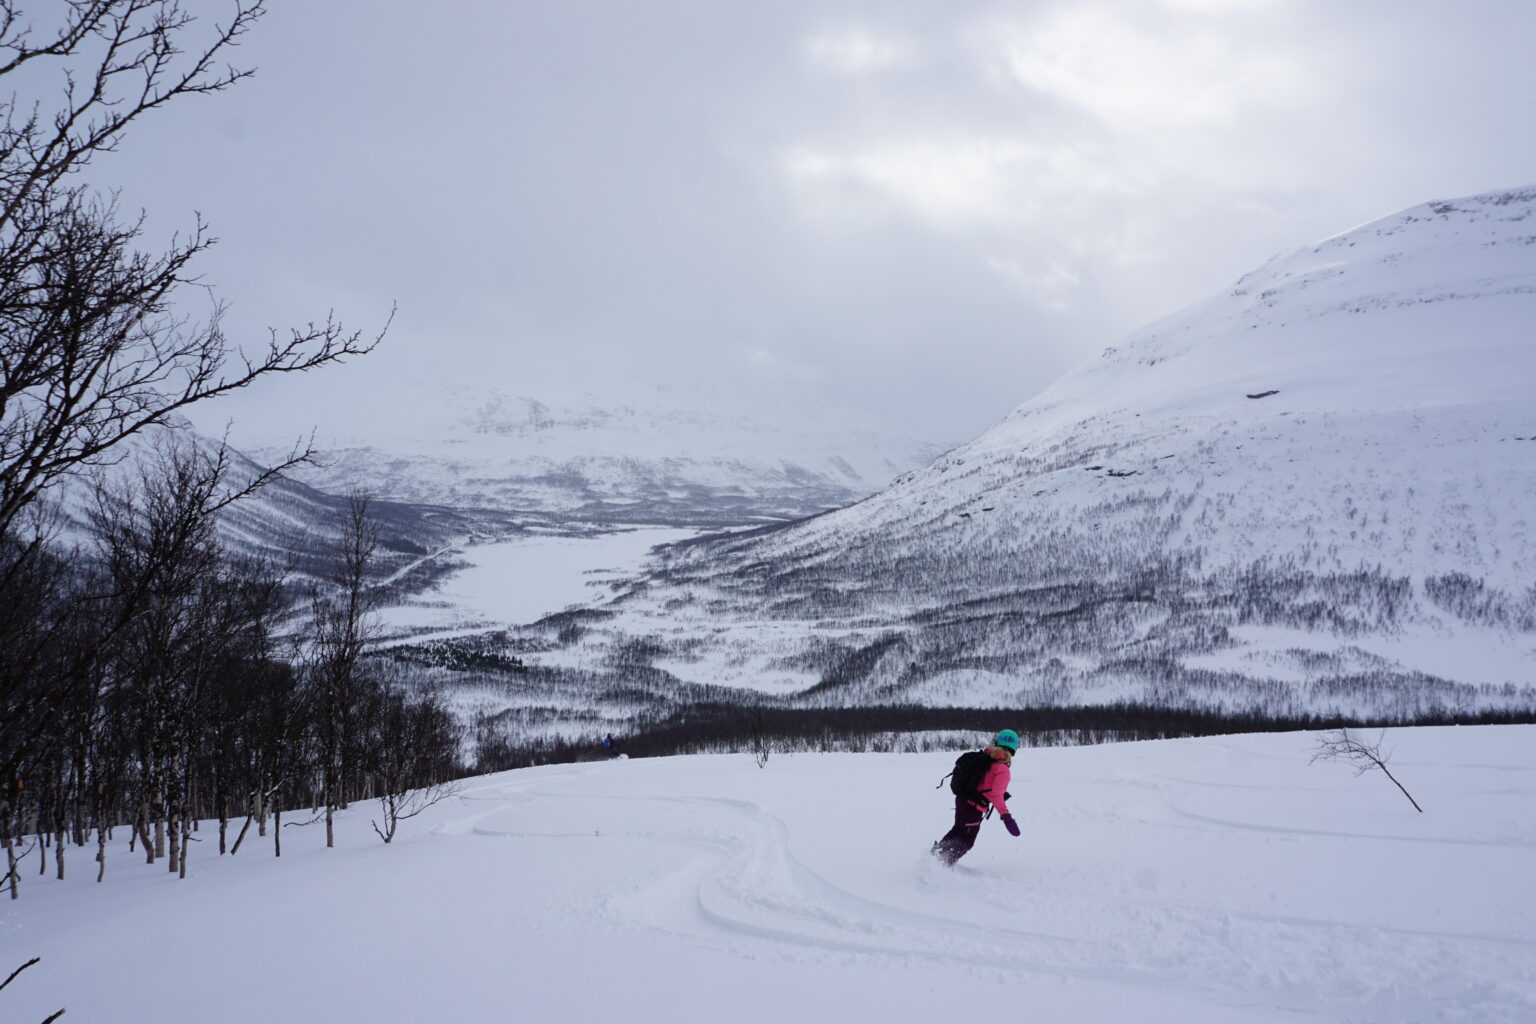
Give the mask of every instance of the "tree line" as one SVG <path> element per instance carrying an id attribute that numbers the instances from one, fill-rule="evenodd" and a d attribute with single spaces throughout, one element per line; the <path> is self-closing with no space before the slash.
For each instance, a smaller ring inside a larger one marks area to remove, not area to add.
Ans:
<path id="1" fill-rule="evenodd" d="M 253 825 L 280 856 L 284 811 L 305 809 L 334 845 L 334 814 L 357 800 L 380 800 L 375 827 L 384 841 L 461 773 L 458 727 L 442 699 L 406 665 L 364 657 L 376 591 L 369 569 L 379 539 L 363 498 L 354 499 L 338 531 L 334 560 L 327 578 L 296 583 L 272 561 L 231 554 L 217 536 L 218 514 L 251 488 L 228 484 L 225 452 L 168 442 L 133 474 L 96 482 L 91 492 L 87 538 L 70 547 L 46 543 L 27 548 L 7 539 L 0 597 L 0 679 L 4 679 L 0 751 L 8 783 L 0 839 L 6 853 L 4 884 L 15 897 L 28 854 L 63 878 L 68 848 L 87 850 L 101 879 L 113 831 L 126 828 L 132 849 L 184 876 L 199 820 L 216 821 L 218 853 L 237 853 Z"/>
<path id="2" fill-rule="evenodd" d="M 1133 702 L 1065 707 L 928 707 L 910 704 L 835 708 L 711 705 L 690 707 L 639 727 L 624 739 L 624 747 L 633 757 L 749 749 L 765 740 L 776 749 L 827 750 L 868 749 L 896 736 L 933 732 L 989 735 L 1005 725 L 1018 731 L 1024 746 L 1050 746 L 1167 739 L 1259 732 L 1314 731 L 1327 729 L 1416 725 L 1476 725 L 1528 723 L 1536 719 L 1536 712 L 1490 710 L 1411 719 L 1299 713 L 1284 715 L 1162 706 Z"/>
<path id="3" fill-rule="evenodd" d="M 622 751 L 633 757 L 752 752 L 902 752 L 961 749 L 1005 726 L 1016 729 L 1024 747 L 1069 746 L 1266 732 L 1312 731 L 1417 725 L 1491 725 L 1526 724 L 1536 721 L 1536 712 L 1492 709 L 1422 716 L 1359 716 L 1324 713 L 1272 714 L 1157 705 L 1128 701 L 1100 705 L 1070 706 L 929 707 L 913 704 L 812 708 L 768 704 L 698 703 L 656 714 L 640 714 L 619 734 Z M 606 758 L 597 738 L 527 738 L 513 743 L 489 717 L 477 724 L 476 772 Z"/>

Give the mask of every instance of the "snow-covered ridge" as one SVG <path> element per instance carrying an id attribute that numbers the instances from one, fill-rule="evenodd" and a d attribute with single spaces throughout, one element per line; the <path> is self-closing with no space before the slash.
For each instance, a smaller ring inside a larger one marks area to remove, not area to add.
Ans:
<path id="1" fill-rule="evenodd" d="M 1077 701 L 1127 697 L 1199 704 L 1261 703 L 1278 710 L 1382 707 L 1408 693 L 1471 706 L 1536 702 L 1536 289 L 1536 188 L 1426 204 L 1283 255 L 1215 297 L 1132 334 L 1025 404 L 989 431 L 861 503 L 789 528 L 677 549 L 664 573 L 619 602 L 631 632 L 695 637 L 730 620 L 742 625 L 729 640 L 709 640 L 742 683 L 789 689 L 854 675 L 840 699 L 920 699 L 926 702 Z M 719 670 L 692 647 L 700 676 Z"/>
<path id="2" fill-rule="evenodd" d="M 325 575 L 330 564 L 350 500 L 348 496 L 325 492 L 278 473 L 257 489 L 222 509 L 215 525 L 220 545 L 231 554 L 256 556 L 306 575 Z M 287 447 L 259 461 L 179 420 L 173 427 L 151 427 L 123 443 L 118 462 L 98 468 L 94 474 L 69 477 L 46 498 L 60 512 L 56 539 L 64 545 L 79 545 L 87 552 L 93 550 L 91 520 L 96 502 L 92 485 L 103 479 L 113 492 L 141 493 L 147 481 L 156 481 L 164 457 L 173 451 L 194 454 L 209 466 L 222 457 L 226 467 L 218 498 L 243 491 L 268 471 L 268 461 L 285 461 L 297 452 Z M 468 541 L 524 535 L 531 529 L 580 534 L 582 529 L 565 530 L 531 517 L 513 518 L 482 510 L 463 510 L 371 499 L 369 512 L 380 533 L 374 571 L 380 580 L 402 576 L 405 567 L 421 565 L 428 556 Z M 423 582 L 403 579 L 401 589 L 407 592 Z"/>
<path id="3" fill-rule="evenodd" d="M 856 511 L 819 520 L 799 536 L 909 520 L 914 499 L 941 505 L 929 522 L 960 516 L 1004 487 L 1017 517 L 999 517 L 1025 530 L 1062 506 L 1092 509 L 1115 497 L 1126 503 L 1170 488 L 1189 504 L 1165 538 L 1179 546 L 1178 527 L 1214 548 L 1207 554 L 1231 562 L 1280 553 L 1346 568 L 1404 558 L 1419 572 L 1462 571 L 1512 584 L 1536 580 L 1531 536 L 1522 529 L 1536 460 L 1536 311 L 1536 189 L 1431 203 L 1293 252 L 1240 279 L 1232 290 L 1131 335 L 1012 413 L 1005 421 L 925 471 L 908 476 Z M 1484 509 L 1491 518 L 1478 523 L 1444 512 L 1467 502 Z M 1311 533 L 1296 537 L 1294 526 L 1304 520 Z M 953 525 L 985 533 L 984 523 Z"/>
<path id="4" fill-rule="evenodd" d="M 1521 387 L 1536 368 L 1536 346 L 1527 317 L 1536 281 L 1536 188 L 1426 204 L 1289 253 L 1240 279 L 1230 291 L 1136 332 L 1014 412 L 1007 421 L 1066 419 L 1049 424 L 1061 429 L 1083 412 L 1187 417 L 1230 407 L 1234 396 L 1288 387 L 1280 403 L 1289 413 L 1406 409 L 1528 400 Z M 1000 427 L 985 435 L 1003 443 L 1013 438 Z"/>
<path id="5" fill-rule="evenodd" d="M 464 507 L 545 511 L 594 520 L 646 522 L 749 522 L 757 518 L 803 516 L 857 500 L 941 453 L 946 446 L 918 440 L 820 394 L 783 394 L 772 402 L 753 402 L 722 394 L 653 387 L 637 398 L 609 399 L 588 395 L 560 401 L 511 394 L 496 388 L 464 385 L 419 385 L 399 413 L 379 422 L 322 423 L 318 439 L 327 452 L 322 465 L 298 471 L 298 479 L 338 493 L 364 486 L 377 495 L 397 500 Z"/>

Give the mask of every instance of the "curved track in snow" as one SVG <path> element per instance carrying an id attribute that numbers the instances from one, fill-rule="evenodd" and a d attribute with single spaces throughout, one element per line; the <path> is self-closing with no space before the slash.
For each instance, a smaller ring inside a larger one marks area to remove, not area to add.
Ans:
<path id="1" fill-rule="evenodd" d="M 1527 896 L 1536 860 L 1536 727 L 1405 730 L 1394 736 L 1401 777 L 1427 809 L 1419 815 L 1384 781 L 1308 761 L 1313 738 L 1298 734 L 1024 751 L 1015 764 L 1013 809 L 1025 832 L 1015 841 L 993 820 L 957 870 L 942 869 L 925 852 L 950 821 L 948 794 L 931 788 L 951 760 L 947 755 L 775 755 L 762 771 L 745 755 L 547 766 L 468 781 L 382 847 L 367 825 L 377 808 L 359 803 L 340 817 L 334 851 L 317 829 L 286 829 L 281 861 L 253 837 L 238 858 L 219 858 L 202 845 L 185 883 L 116 849 L 103 887 L 78 871 L 64 884 L 27 878 L 24 899 L 0 911 L 0 948 L 44 957 L 4 1009 L 38 1020 L 67 1002 L 72 1019 L 121 1020 L 124 1007 L 154 1006 L 163 1022 L 304 1020 L 557 1019 L 581 1005 L 620 1006 L 640 1020 L 716 1021 L 725 1005 L 733 1022 L 825 1020 L 851 1009 L 883 1022 L 928 1022 L 964 1006 L 1016 1006 L 1038 1020 L 1098 1024 L 1177 1020 L 1182 1024 L 1527 1024 L 1536 1018 L 1536 906 Z M 277 984 L 250 986 L 253 964 Z"/>
<path id="2" fill-rule="evenodd" d="M 780 758 L 758 773 L 746 759 L 710 758 L 711 769 L 674 776 L 672 762 L 617 763 L 550 769 L 469 797 L 476 810 L 458 824 L 475 837 L 538 843 L 591 841 L 628 857 L 643 846 L 663 866 L 603 891 L 587 909 L 607 927 L 648 933 L 647 941 L 696 943 L 753 959 L 814 960 L 916 972 L 967 972 L 1003 980 L 1028 976 L 1145 986 L 1235 1005 L 1258 1003 L 1313 1013 L 1336 1003 L 1364 1016 L 1401 1002 L 1407 978 L 1440 978 L 1414 1005 L 1428 1020 L 1524 1020 L 1524 1010 L 1467 1009 L 1483 998 L 1443 994 L 1479 976 L 1510 1006 L 1536 1009 L 1536 915 L 1505 915 L 1502 923 L 1420 905 L 1409 893 L 1436 882 L 1458 901 L 1457 870 L 1516 888 L 1536 866 L 1536 828 L 1462 830 L 1467 818 L 1414 816 L 1390 789 L 1306 762 L 1305 740 L 1289 737 L 1189 744 L 1147 744 L 1093 751 L 1036 751 L 1020 756 L 1020 775 L 1036 763 L 1093 764 L 1093 771 L 1020 782 L 1027 835 L 1016 845 L 992 822 L 973 856 L 951 872 L 922 853 L 947 822 L 942 799 L 932 800 L 920 831 L 893 799 L 826 801 L 820 775 L 870 758 Z M 1487 779 L 1521 764 L 1403 762 L 1417 773 L 1447 771 Z M 1531 806 L 1536 789 L 1473 787 L 1467 799 Z M 1193 759 L 1149 755 L 1176 749 L 1199 751 Z M 883 834 L 870 826 L 882 820 L 899 823 Z"/>

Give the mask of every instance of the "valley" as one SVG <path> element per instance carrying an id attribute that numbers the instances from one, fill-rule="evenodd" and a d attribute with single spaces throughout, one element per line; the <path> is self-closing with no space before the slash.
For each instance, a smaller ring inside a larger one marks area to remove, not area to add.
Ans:
<path id="1" fill-rule="evenodd" d="M 866 498 L 824 514 L 676 542 L 578 607 L 499 635 L 446 642 L 498 647 L 523 662 L 523 676 L 501 680 L 511 693 L 549 683 L 544 699 L 558 706 L 576 675 L 594 727 L 639 726 L 701 698 L 771 708 L 1151 707 L 1282 720 L 1311 715 L 1394 721 L 1447 721 L 1536 712 L 1536 415 L 1525 383 L 1536 376 L 1528 325 L 1536 314 L 1536 270 L 1528 235 L 1536 191 L 1516 190 L 1427 204 L 1281 256 L 1217 296 L 1122 340 L 979 436 Z"/>

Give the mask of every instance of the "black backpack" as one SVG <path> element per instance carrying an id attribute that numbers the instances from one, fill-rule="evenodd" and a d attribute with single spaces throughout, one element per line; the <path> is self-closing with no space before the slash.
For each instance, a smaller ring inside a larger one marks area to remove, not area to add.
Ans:
<path id="1" fill-rule="evenodd" d="M 955 795 L 990 803 L 977 791 L 994 759 L 984 750 L 972 750 L 959 756 L 949 777 L 951 790 Z"/>

